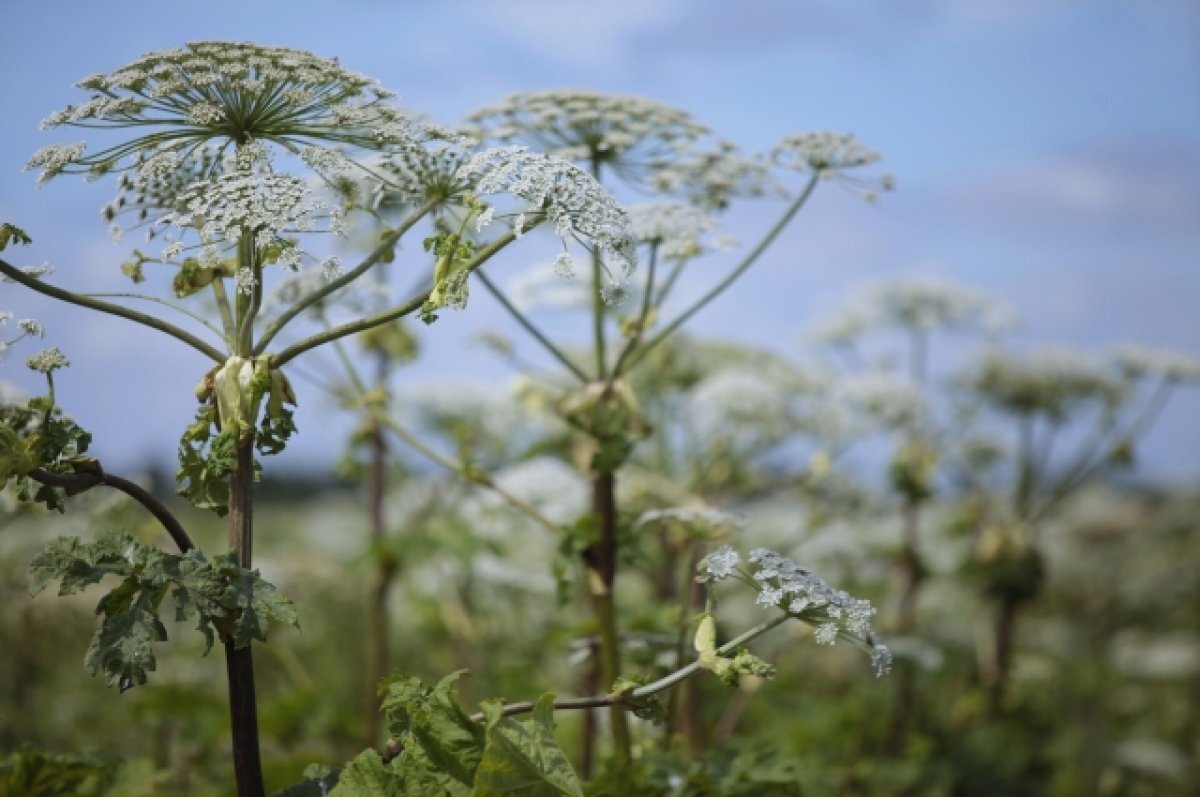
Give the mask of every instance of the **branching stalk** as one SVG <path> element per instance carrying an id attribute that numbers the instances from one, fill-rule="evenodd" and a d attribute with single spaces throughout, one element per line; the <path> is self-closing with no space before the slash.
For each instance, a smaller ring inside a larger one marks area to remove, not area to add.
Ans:
<path id="1" fill-rule="evenodd" d="M 628 364 L 628 368 L 632 368 L 644 359 L 647 353 L 672 334 L 688 320 L 735 282 L 745 271 L 749 269 L 777 237 L 806 202 L 813 192 L 820 177 L 814 174 L 801 192 L 776 223 L 748 255 L 720 282 L 672 321 L 637 351 Z"/>
<path id="2" fill-rule="evenodd" d="M 185 343 L 219 364 L 227 359 L 224 354 L 214 347 L 192 334 L 156 317 L 118 305 L 85 296 L 50 285 L 28 275 L 5 261 L 0 260 L 0 273 L 13 280 L 37 292 L 55 299 L 126 319 L 160 331 Z"/>

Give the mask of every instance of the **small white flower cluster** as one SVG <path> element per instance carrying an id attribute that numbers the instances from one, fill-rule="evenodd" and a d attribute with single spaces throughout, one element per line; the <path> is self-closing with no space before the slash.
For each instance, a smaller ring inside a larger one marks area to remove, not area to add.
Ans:
<path id="1" fill-rule="evenodd" d="M 824 180 L 839 179 L 858 188 L 866 200 L 873 201 L 877 198 L 879 190 L 890 191 L 895 187 L 891 176 L 885 174 L 875 182 L 869 184 L 845 175 L 847 171 L 876 163 L 880 158 L 879 154 L 865 147 L 851 134 L 825 132 L 787 135 L 777 143 L 772 152 L 772 161 L 784 169 L 813 174 Z"/>
<path id="2" fill-rule="evenodd" d="M 752 575 L 740 570 L 741 557 L 730 545 L 721 545 L 699 563 L 697 581 L 708 584 L 721 581 L 737 574 L 745 575 L 758 590 L 757 605 L 779 609 L 815 626 L 814 637 L 819 644 L 833 645 L 840 636 L 868 645 L 877 675 L 884 675 L 890 670 L 892 658 L 888 648 L 877 641 L 870 623 L 877 611 L 868 600 L 855 598 L 843 590 L 835 589 L 810 570 L 771 550 L 760 548 L 751 551 L 746 560 L 759 567 Z"/>
<path id="3" fill-rule="evenodd" d="M 286 233 L 314 231 L 318 218 L 327 218 L 331 232 L 342 230 L 339 210 L 314 196 L 306 182 L 299 178 L 275 173 L 259 174 L 244 172 L 234 172 L 191 184 L 180 196 L 181 210 L 167 214 L 158 219 L 158 224 L 198 230 L 205 251 L 202 260 L 207 264 L 217 262 L 222 244 L 235 244 L 243 233 L 251 233 L 258 248 L 278 247 L 278 262 L 294 271 L 300 265 L 301 253 L 293 241 L 283 237 Z M 163 255 L 178 254 L 178 248 L 171 246 Z"/>
<path id="4" fill-rule="evenodd" d="M 989 333 L 999 333 L 1014 325 L 1014 317 L 1010 309 L 990 298 L 957 283 L 928 278 L 915 277 L 897 279 L 866 286 L 854 296 L 847 310 L 821 324 L 810 336 L 815 340 L 830 345 L 847 345 L 871 329 L 907 329 L 920 331 L 961 328 L 974 325 Z"/>
<path id="5" fill-rule="evenodd" d="M 32 370 L 49 375 L 55 370 L 69 366 L 70 362 L 56 346 L 38 352 L 28 358 L 27 365 Z"/>
<path id="6" fill-rule="evenodd" d="M 634 523 L 636 529 L 651 523 L 675 522 L 690 526 L 706 526 L 712 529 L 726 529 L 739 530 L 745 527 L 746 517 L 739 513 L 727 512 L 709 507 L 699 507 L 697 508 L 673 508 L 650 510 L 642 513 Z"/>
<path id="7" fill-rule="evenodd" d="M 70 165 L 78 161 L 83 155 L 86 149 L 86 142 L 80 142 L 73 144 L 52 144 L 41 148 L 32 155 L 24 167 L 26 171 L 38 168 L 43 170 L 38 178 L 39 186 L 61 173 Z"/>
<path id="8" fill-rule="evenodd" d="M 853 135 L 824 131 L 815 133 L 794 134 L 786 136 L 777 143 L 772 152 L 773 160 L 781 167 L 801 172 L 812 171 L 824 177 L 832 177 L 837 171 L 873 164 L 880 159 L 879 154 L 866 148 Z"/>
<path id="9" fill-rule="evenodd" d="M 470 182 L 459 172 L 479 147 L 474 140 L 445 131 L 441 138 L 426 146 L 415 142 L 409 145 L 392 148 L 373 171 L 384 179 L 377 188 L 375 204 L 387 204 L 395 198 L 404 203 L 418 203 L 432 200 L 444 201 L 461 196 L 471 188 Z M 480 229 L 488 225 L 486 221 L 479 225 Z"/>
<path id="10" fill-rule="evenodd" d="M 0 339 L 0 360 L 11 346 L 28 337 L 36 337 L 41 338 L 45 336 L 45 330 L 41 323 L 31 318 L 17 319 L 17 325 L 20 330 L 20 334 L 9 340 Z M 0 311 L 0 327 L 5 326 L 14 318 L 14 314 L 6 311 Z"/>
<path id="11" fill-rule="evenodd" d="M 676 202 L 649 202 L 632 205 L 628 209 L 632 221 L 631 228 L 634 237 L 641 243 L 657 247 L 659 255 L 666 260 L 681 261 L 696 257 L 711 251 L 727 248 L 729 244 L 728 239 L 716 239 L 706 242 L 705 237 L 719 226 L 717 221 L 697 207 Z"/>
<path id="12" fill-rule="evenodd" d="M 590 309 L 592 305 L 591 287 L 587 282 L 574 280 L 574 262 L 566 252 L 558 254 L 554 261 L 542 263 L 517 274 L 509 281 L 506 291 L 513 302 L 519 309 L 526 311 L 535 307 L 550 307 L 575 310 Z"/>
<path id="13" fill-rule="evenodd" d="M 708 133 L 707 128 L 695 122 L 689 113 L 642 98 L 574 90 L 551 90 L 512 94 L 497 104 L 483 108 L 470 116 L 469 120 L 480 127 L 481 137 L 506 142 L 528 143 L 541 151 L 572 161 L 596 160 L 611 165 L 618 170 L 654 165 L 671 159 L 673 155 Z"/>
<path id="14" fill-rule="evenodd" d="M 570 238 L 589 244 L 616 261 L 617 271 L 608 270 L 609 291 L 620 291 L 636 265 L 636 248 L 628 213 L 594 178 L 567 161 L 533 153 L 522 147 L 498 147 L 474 154 L 457 172 L 457 178 L 470 181 L 477 193 L 483 195 L 507 193 L 524 201 L 527 205 L 514 222 L 518 236 L 526 225 L 528 217 L 542 216 L 554 226 L 555 233 L 566 243 Z"/>
<path id="15" fill-rule="evenodd" d="M 1118 367 L 1129 377 L 1136 378 L 1147 376 L 1155 376 L 1167 381 L 1180 382 L 1191 382 L 1200 381 L 1200 360 L 1185 353 L 1130 344 L 1114 347 L 1111 354 Z"/>

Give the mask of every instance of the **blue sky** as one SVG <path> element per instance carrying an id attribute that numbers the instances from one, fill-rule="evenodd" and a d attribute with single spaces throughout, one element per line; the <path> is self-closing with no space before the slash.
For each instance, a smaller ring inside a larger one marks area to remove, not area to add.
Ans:
<path id="1" fill-rule="evenodd" d="M 87 74 L 114 69 L 145 52 L 210 37 L 307 48 L 381 80 L 408 106 L 450 123 L 514 90 L 572 87 L 640 95 L 692 111 L 699 120 L 748 148 L 766 148 L 785 133 L 818 129 L 848 130 L 882 153 L 900 189 L 872 207 L 835 188 L 824 190 L 746 280 L 691 328 L 698 334 L 721 335 L 799 353 L 803 332 L 864 281 L 911 275 L 946 277 L 986 291 L 1016 307 L 1026 322 L 1014 340 L 1022 346 L 1058 343 L 1093 350 L 1126 340 L 1200 353 L 1200 5 L 1182 0 L 914 0 L 891 2 L 724 0 L 462 0 L 325 2 L 248 0 L 198 4 L 128 1 L 103 5 L 46 0 L 6 3 L 0 90 L 0 217 L 28 229 L 37 243 L 22 263 L 49 260 L 63 284 L 118 291 L 125 285 L 115 267 L 134 244 L 112 244 L 97 213 L 115 187 L 60 179 L 39 190 L 21 167 L 32 150 L 80 135 L 38 132 L 43 116 L 84 96 L 72 84 Z M 131 466 L 151 454 L 165 464 L 194 407 L 186 398 L 206 364 L 169 341 L 146 337 L 122 321 L 55 306 L 12 285 L 1 285 L 0 308 L 40 319 L 76 364 L 58 379 L 65 403 L 97 436 L 97 451 L 111 467 Z M 480 328 L 512 329 L 481 293 L 465 313 L 444 316 L 427 339 L 430 358 L 411 375 L 503 381 L 511 374 L 469 342 Z M 1181 391 L 1150 439 L 1143 465 L 1151 471 L 1193 478 L 1200 470 L 1200 390 Z M 345 426 L 318 394 L 302 392 L 301 436 L 286 456 L 294 462 L 324 462 Z M 777 209 L 760 203 L 731 213 L 728 228 L 749 243 Z M 24 347 L 0 365 L 0 378 L 35 386 L 23 371 Z"/>

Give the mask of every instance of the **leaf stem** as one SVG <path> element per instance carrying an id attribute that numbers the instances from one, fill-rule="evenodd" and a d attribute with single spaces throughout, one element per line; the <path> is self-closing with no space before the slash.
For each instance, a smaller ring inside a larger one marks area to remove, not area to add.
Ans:
<path id="1" fill-rule="evenodd" d="M 134 482 L 105 472 L 84 471 L 67 474 L 53 473 L 40 468 L 27 474 L 33 479 L 43 484 L 78 492 L 102 485 L 115 489 L 128 495 L 139 503 L 158 520 L 182 554 L 196 547 L 176 517 L 152 494 Z"/>
<path id="2" fill-rule="evenodd" d="M 627 693 L 617 694 L 613 693 L 589 697 L 556 700 L 553 705 L 555 710 L 576 710 L 618 705 L 635 705 L 644 700 L 681 683 L 696 675 L 701 669 L 700 661 L 696 660 L 686 666 L 655 681 L 636 688 Z M 782 614 L 743 633 L 716 649 L 716 653 L 723 656 L 735 652 L 742 645 L 764 634 L 790 619 L 790 615 Z M 505 705 L 501 716 L 511 716 L 531 712 L 537 704 L 531 700 Z M 473 721 L 484 722 L 483 713 L 472 715 Z"/>

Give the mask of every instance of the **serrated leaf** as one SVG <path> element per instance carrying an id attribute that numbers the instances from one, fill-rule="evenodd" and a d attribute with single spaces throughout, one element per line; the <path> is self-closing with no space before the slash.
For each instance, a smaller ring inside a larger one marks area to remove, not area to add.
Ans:
<path id="1" fill-rule="evenodd" d="M 375 750 L 367 749 L 362 752 L 341 771 L 337 784 L 329 794 L 329 797 L 406 797 L 399 778 L 389 770 Z"/>
<path id="2" fill-rule="evenodd" d="M 268 625 L 273 621 L 298 627 L 298 616 L 293 603 L 279 592 L 273 585 L 261 578 L 258 570 L 249 571 L 238 567 L 236 553 L 232 552 L 214 558 L 214 566 L 226 582 L 222 605 L 233 612 L 232 622 L 233 626 L 232 637 L 236 648 L 245 648 L 254 639 L 266 642 Z"/>
<path id="3" fill-rule="evenodd" d="M 502 707 L 498 701 L 490 701 L 483 706 L 487 719 L 486 746 L 475 777 L 474 797 L 497 797 L 502 794 L 523 797 L 583 797 L 582 787 L 567 757 L 554 737 L 553 708 L 553 695 L 545 694 L 538 700 L 530 720 L 524 723 L 502 716 Z"/>
<path id="4" fill-rule="evenodd" d="M 456 682 L 467 673 L 464 669 L 443 677 L 432 689 L 427 688 L 416 678 L 398 678 L 386 684 L 383 690 L 383 709 L 388 718 L 389 731 L 397 738 L 409 739 L 421 749 L 435 771 L 442 772 L 468 787 L 472 784 L 476 768 L 481 757 L 484 744 L 484 729 L 466 714 L 458 704 L 455 688 Z"/>
<path id="5" fill-rule="evenodd" d="M 131 537 L 119 532 L 105 531 L 93 543 L 85 544 L 78 538 L 68 537 L 52 539 L 45 549 L 32 560 L 30 567 L 31 582 L 29 590 L 31 595 L 36 595 L 45 589 L 52 580 L 61 579 L 58 595 L 63 596 L 77 593 L 109 574 L 125 576 L 131 572 L 132 563 L 125 559 L 124 554 L 129 543 L 134 542 Z"/>
<path id="6" fill-rule="evenodd" d="M 169 591 L 175 602 L 176 621 L 198 618 L 198 627 L 211 648 L 217 633 L 230 634 L 236 647 L 244 647 L 253 639 L 265 640 L 269 621 L 298 624 L 294 605 L 256 572 L 240 568 L 233 552 L 209 561 L 195 548 L 183 554 L 170 554 L 139 542 L 126 532 L 108 531 L 89 544 L 72 537 L 53 540 L 31 565 L 31 592 L 41 592 L 53 579 L 61 579 L 60 594 L 73 594 L 113 573 L 123 579 L 100 599 L 95 612 L 102 618 L 85 657 L 85 664 L 93 674 L 104 673 L 107 684 L 123 691 L 146 682 L 147 673 L 156 669 L 153 643 L 167 640 L 167 633 L 160 617 L 160 606 Z"/>

